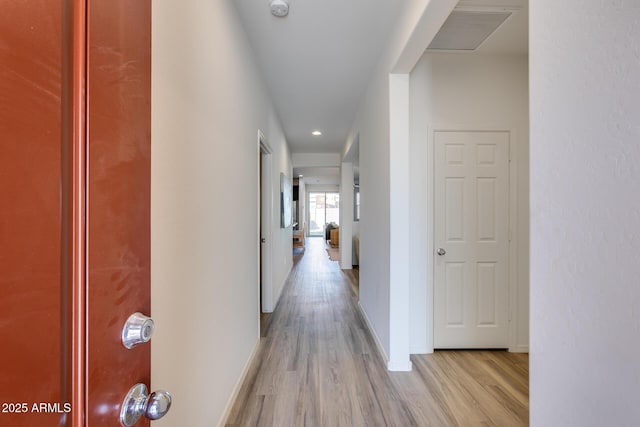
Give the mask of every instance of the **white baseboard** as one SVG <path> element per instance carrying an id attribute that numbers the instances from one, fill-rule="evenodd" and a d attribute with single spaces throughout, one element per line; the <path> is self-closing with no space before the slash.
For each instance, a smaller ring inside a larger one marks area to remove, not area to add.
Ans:
<path id="1" fill-rule="evenodd" d="M 516 353 L 529 353 L 529 345 L 518 345 L 514 348 L 509 348 L 509 352 Z"/>
<path id="2" fill-rule="evenodd" d="M 409 361 L 389 361 L 387 365 L 387 369 L 390 371 L 395 372 L 408 372 L 412 371 L 412 363 L 409 359 Z"/>
<path id="3" fill-rule="evenodd" d="M 262 312 L 265 313 L 273 313 L 279 301 L 285 286 L 290 277 L 291 273 L 293 269 L 293 263 L 290 263 L 288 271 L 283 280 L 279 289 L 279 292 L 277 296 L 273 295 L 275 290 L 276 289 L 272 286 L 271 292 L 272 294 L 270 304 L 271 305 L 267 307 L 263 307 Z"/>
<path id="4" fill-rule="evenodd" d="M 245 365 L 238 381 L 235 386 L 231 395 L 227 403 L 224 411 L 219 423 L 216 425 L 219 427 L 223 427 L 227 422 L 234 404 L 237 398 L 243 383 L 246 378 L 250 368 L 253 362 L 258 350 L 260 342 L 260 337 L 259 337 L 249 358 Z"/>
<path id="5" fill-rule="evenodd" d="M 402 361 L 394 361 L 390 360 L 385 351 L 365 311 L 359 301 L 358 303 L 358 307 L 361 314 L 365 322 L 368 329 L 374 339 L 378 353 L 383 360 L 385 365 L 389 371 L 412 371 L 412 364 L 410 360 Z"/>
<path id="6" fill-rule="evenodd" d="M 428 349 L 427 347 L 423 347 L 422 346 L 418 347 L 411 347 L 410 350 L 410 354 L 430 354 L 434 353 L 433 349 Z"/>
<path id="7" fill-rule="evenodd" d="M 374 339 L 378 353 L 384 362 L 385 366 L 389 366 L 389 359 L 385 352 L 383 347 L 364 309 L 358 301 L 358 306 L 360 313 L 365 321 L 366 326 Z"/>

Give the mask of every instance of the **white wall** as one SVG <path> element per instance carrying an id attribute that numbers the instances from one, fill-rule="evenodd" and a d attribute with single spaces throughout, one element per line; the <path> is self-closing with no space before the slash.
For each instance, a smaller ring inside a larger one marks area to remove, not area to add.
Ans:
<path id="1" fill-rule="evenodd" d="M 306 198 L 307 193 L 306 184 L 304 179 L 299 179 L 299 196 L 298 203 L 299 215 L 300 229 L 302 226 L 303 221 L 308 230 L 307 220 L 306 209 Z M 306 230 L 305 233 L 306 235 Z"/>
<path id="2" fill-rule="evenodd" d="M 359 224 L 360 231 L 359 292 L 360 304 L 388 362 L 389 346 L 389 172 L 389 136 L 388 101 L 389 97 L 388 72 L 382 65 L 374 76 L 353 129 L 351 142 L 359 133 L 360 163 L 361 201 L 361 218 Z"/>
<path id="3" fill-rule="evenodd" d="M 526 55 L 428 54 L 424 55 L 411 73 L 411 145 L 410 149 L 411 193 L 410 221 L 412 228 L 410 246 L 411 282 L 411 352 L 419 353 L 432 350 L 432 310 L 433 280 L 431 243 L 433 237 L 431 212 L 432 198 L 432 166 L 431 153 L 427 148 L 428 132 L 433 132 L 434 128 L 443 129 L 482 130 L 511 130 L 511 151 L 516 154 L 517 182 L 510 183 L 517 186 L 517 215 L 516 219 L 517 257 L 517 281 L 516 332 L 511 349 L 515 351 L 527 351 L 529 340 L 529 210 L 528 81 L 528 59 Z"/>
<path id="4" fill-rule="evenodd" d="M 280 171 L 291 175 L 291 161 L 284 136 L 261 79 L 243 30 L 230 1 L 186 1 L 154 0 L 153 5 L 152 170 L 152 311 L 157 324 L 152 344 L 152 388 L 166 388 L 173 394 L 174 403 L 168 415 L 153 424 L 159 426 L 212 426 L 219 422 L 259 339 L 258 214 L 258 155 L 257 130 L 261 128 L 273 150 L 273 188 L 279 192 Z M 291 229 L 279 229 L 279 198 L 276 193 L 273 227 L 274 245 L 274 291 L 277 296 L 291 265 Z"/>
<path id="5" fill-rule="evenodd" d="M 409 339 L 392 339 L 391 335 L 399 337 L 409 333 L 409 317 L 405 315 L 409 309 L 409 288 L 401 290 L 407 295 L 399 295 L 391 301 L 392 286 L 390 272 L 392 262 L 402 261 L 402 254 L 391 253 L 390 238 L 391 185 L 397 191 L 402 191 L 402 181 L 391 183 L 390 166 L 390 73 L 409 73 L 428 44 L 457 2 L 456 0 L 410 0 L 404 3 L 396 28 L 374 72 L 353 124 L 351 132 L 343 150 L 343 156 L 350 151 L 352 145 L 359 140 L 361 189 L 360 251 L 360 304 L 390 368 L 395 369 L 409 368 Z M 405 164 L 409 169 L 409 157 L 395 160 Z M 395 170 L 400 170 L 400 163 L 396 163 Z"/>
<path id="6" fill-rule="evenodd" d="M 268 129 L 273 130 L 265 135 L 273 150 L 273 174 L 272 179 L 273 187 L 274 207 L 272 235 L 273 241 L 272 253 L 273 267 L 273 306 L 275 310 L 285 283 L 293 264 L 292 249 L 292 234 L 293 230 L 291 226 L 285 229 L 280 228 L 280 174 L 283 173 L 293 180 L 293 174 L 291 154 L 279 121 L 270 103 L 269 106 L 269 122 Z"/>
<path id="7" fill-rule="evenodd" d="M 410 285 L 409 280 L 411 223 L 409 223 L 410 193 L 410 173 L 409 166 L 410 156 L 409 95 L 410 91 L 409 74 L 390 74 L 389 79 L 389 129 L 389 174 L 390 190 L 389 207 L 390 213 L 389 220 L 390 274 L 389 278 L 390 336 L 388 369 L 396 371 L 408 371 L 412 369 L 409 355 L 410 345 Z"/>
<path id="8" fill-rule="evenodd" d="M 307 194 L 311 192 L 339 192 L 340 190 L 340 186 L 338 185 L 326 184 L 309 184 L 307 183 L 305 187 L 305 188 Z"/>
<path id="9" fill-rule="evenodd" d="M 530 367 L 531 424 L 538 426 L 640 426 L 640 199 L 637 192 L 640 187 L 640 44 L 640 8 L 637 1 L 568 0 L 564 1 L 541 0 L 530 2 L 531 140 L 531 340 Z"/>
<path id="10" fill-rule="evenodd" d="M 336 153 L 293 153 L 292 156 L 293 167 L 335 167 L 339 166 L 341 161 L 340 154 Z"/>

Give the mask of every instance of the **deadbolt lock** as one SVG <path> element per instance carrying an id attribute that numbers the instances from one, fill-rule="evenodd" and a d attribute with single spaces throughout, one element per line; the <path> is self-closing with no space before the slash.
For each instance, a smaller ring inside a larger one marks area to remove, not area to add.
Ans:
<path id="1" fill-rule="evenodd" d="M 122 332 L 122 343 L 128 350 L 140 344 L 148 342 L 150 340 L 154 330 L 154 322 L 152 318 L 144 315 L 142 313 L 136 312 L 127 319 Z"/>

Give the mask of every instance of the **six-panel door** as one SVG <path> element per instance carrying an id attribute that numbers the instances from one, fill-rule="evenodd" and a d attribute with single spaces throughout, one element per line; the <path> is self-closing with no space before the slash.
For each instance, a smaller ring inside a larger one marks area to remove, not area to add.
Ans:
<path id="1" fill-rule="evenodd" d="M 509 132 L 435 132 L 435 239 L 436 251 L 441 250 L 435 257 L 434 308 L 434 348 L 508 348 L 508 285 L 509 176 Z"/>

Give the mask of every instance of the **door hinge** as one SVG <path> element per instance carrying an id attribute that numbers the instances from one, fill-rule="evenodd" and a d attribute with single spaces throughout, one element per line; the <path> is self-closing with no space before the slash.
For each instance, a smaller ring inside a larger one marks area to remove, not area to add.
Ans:
<path id="1" fill-rule="evenodd" d="M 512 320 L 512 311 L 509 311 L 508 320 L 510 323 Z"/>
<path id="2" fill-rule="evenodd" d="M 508 241 L 511 242 L 513 237 L 513 235 L 512 230 L 509 230 L 508 235 Z"/>

